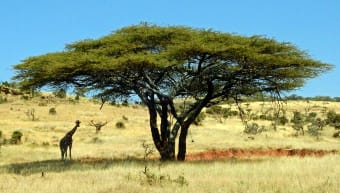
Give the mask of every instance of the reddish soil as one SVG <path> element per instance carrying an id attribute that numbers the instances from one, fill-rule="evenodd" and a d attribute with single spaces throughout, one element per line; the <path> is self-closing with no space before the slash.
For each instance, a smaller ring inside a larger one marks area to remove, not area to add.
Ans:
<path id="1" fill-rule="evenodd" d="M 302 149 L 246 149 L 230 148 L 232 149 L 220 150 L 214 150 L 192 154 L 188 154 L 185 159 L 189 161 L 196 160 L 215 160 L 233 158 L 245 158 L 262 157 L 266 156 L 271 157 L 292 156 L 296 156 L 301 157 L 310 156 L 321 157 L 328 154 L 334 154 L 338 152 L 335 150 L 324 150 Z"/>

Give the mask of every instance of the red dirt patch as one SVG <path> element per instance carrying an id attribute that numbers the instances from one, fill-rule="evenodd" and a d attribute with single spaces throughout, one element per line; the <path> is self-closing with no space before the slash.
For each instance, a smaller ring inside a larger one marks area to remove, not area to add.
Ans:
<path id="1" fill-rule="evenodd" d="M 311 156 L 320 157 L 329 154 L 334 154 L 338 152 L 335 150 L 324 150 L 302 149 L 248 149 L 230 148 L 232 149 L 220 150 L 214 150 L 192 154 L 188 154 L 185 159 L 189 161 L 196 160 L 215 160 L 233 158 L 244 158 L 261 157 L 266 156 L 270 157 L 293 156 L 303 157 L 307 156 Z"/>

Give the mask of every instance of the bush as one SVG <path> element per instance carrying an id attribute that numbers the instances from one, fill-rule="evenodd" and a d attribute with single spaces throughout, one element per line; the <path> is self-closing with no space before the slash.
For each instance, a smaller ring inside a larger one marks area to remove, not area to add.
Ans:
<path id="1" fill-rule="evenodd" d="M 127 118 L 124 114 L 122 117 L 123 120 L 128 121 L 128 116 Z"/>
<path id="2" fill-rule="evenodd" d="M 66 98 L 67 95 L 65 89 L 60 89 L 58 90 L 53 92 L 54 95 L 59 98 Z"/>
<path id="3" fill-rule="evenodd" d="M 293 118 L 291 120 L 292 123 L 296 125 L 304 124 L 304 118 L 301 112 L 297 111 L 294 111 Z"/>
<path id="4" fill-rule="evenodd" d="M 311 124 L 313 125 L 309 125 L 308 128 L 307 133 L 308 131 L 309 135 L 316 137 L 320 136 L 321 134 L 319 129 L 317 125 Z"/>
<path id="5" fill-rule="evenodd" d="M 326 116 L 327 116 L 326 120 L 327 124 L 330 124 L 334 122 L 336 118 L 336 114 L 337 115 L 335 111 L 333 110 L 329 110 L 331 111 L 328 111 Z"/>
<path id="6" fill-rule="evenodd" d="M 196 118 L 194 122 L 192 122 L 196 125 L 202 125 L 202 123 L 206 116 L 204 112 L 201 112 Z"/>
<path id="7" fill-rule="evenodd" d="M 128 100 L 124 100 L 122 103 L 122 106 L 128 107 L 129 105 Z"/>
<path id="8" fill-rule="evenodd" d="M 338 114 L 334 111 L 332 111 L 334 110 L 330 111 L 327 113 L 327 117 L 326 122 L 328 124 L 336 129 L 340 129 L 340 114 Z"/>
<path id="9" fill-rule="evenodd" d="M 5 103 L 7 102 L 7 98 L 5 97 L 0 96 L 0 104 Z"/>
<path id="10" fill-rule="evenodd" d="M 261 130 L 263 129 L 259 129 L 259 125 L 257 123 L 253 123 L 249 125 L 247 123 L 244 130 L 244 133 L 248 134 L 252 134 L 255 135 L 263 131 Z"/>
<path id="11" fill-rule="evenodd" d="M 19 144 L 21 141 L 21 137 L 24 135 L 19 131 L 14 131 L 12 134 L 10 141 L 11 144 Z"/>
<path id="12" fill-rule="evenodd" d="M 209 114 L 221 114 L 222 112 L 222 107 L 217 105 L 216 106 L 212 106 L 206 109 L 206 113 Z"/>
<path id="13" fill-rule="evenodd" d="M 124 129 L 125 127 L 125 126 L 124 122 L 120 121 L 119 120 L 116 124 L 116 128 L 120 129 Z"/>
<path id="14" fill-rule="evenodd" d="M 54 107 L 49 109 L 49 114 L 52 115 L 56 115 L 57 113 L 55 108 Z"/>
<path id="15" fill-rule="evenodd" d="M 289 121 L 287 117 L 285 116 L 281 116 L 279 117 L 278 118 L 278 122 L 276 122 L 280 125 L 286 125 Z"/>
<path id="16" fill-rule="evenodd" d="M 28 118 L 33 121 L 35 121 L 36 120 L 35 109 L 33 108 L 29 109 L 25 112 L 25 113 Z"/>
<path id="17" fill-rule="evenodd" d="M 333 136 L 335 138 L 340 137 L 340 131 L 338 131 L 334 133 Z"/>
<path id="18" fill-rule="evenodd" d="M 310 112 L 306 118 L 306 122 L 314 122 L 317 116 L 317 113 L 315 112 Z"/>

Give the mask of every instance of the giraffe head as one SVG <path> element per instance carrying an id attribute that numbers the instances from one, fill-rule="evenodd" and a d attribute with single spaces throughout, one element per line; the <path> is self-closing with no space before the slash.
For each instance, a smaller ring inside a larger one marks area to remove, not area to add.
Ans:
<path id="1" fill-rule="evenodd" d="M 78 120 L 77 119 L 75 123 L 77 124 L 75 125 L 79 127 L 81 122 Z"/>

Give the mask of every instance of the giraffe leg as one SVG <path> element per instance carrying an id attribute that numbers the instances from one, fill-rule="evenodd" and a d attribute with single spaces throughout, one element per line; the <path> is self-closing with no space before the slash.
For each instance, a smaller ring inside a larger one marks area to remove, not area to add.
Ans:
<path id="1" fill-rule="evenodd" d="M 64 154 L 62 149 L 61 152 L 61 160 L 64 160 Z"/>
<path id="2" fill-rule="evenodd" d="M 60 146 L 61 156 L 61 160 L 64 160 L 65 152 L 65 150 L 62 144 Z"/>
<path id="3" fill-rule="evenodd" d="M 69 159 L 72 160 L 72 155 L 71 151 L 72 147 L 72 144 L 70 144 L 69 147 Z"/>
<path id="4" fill-rule="evenodd" d="M 64 151 L 64 157 L 66 161 L 67 155 L 67 146 Z"/>

